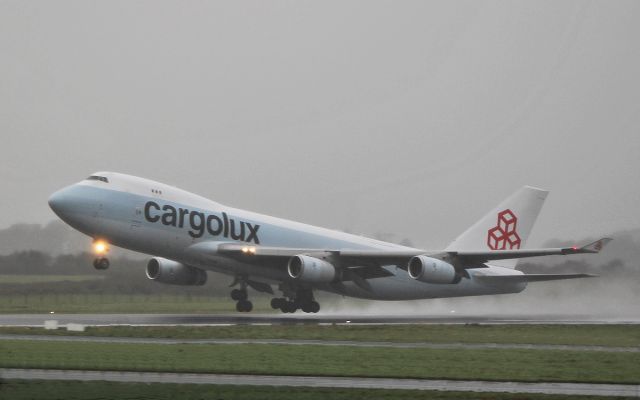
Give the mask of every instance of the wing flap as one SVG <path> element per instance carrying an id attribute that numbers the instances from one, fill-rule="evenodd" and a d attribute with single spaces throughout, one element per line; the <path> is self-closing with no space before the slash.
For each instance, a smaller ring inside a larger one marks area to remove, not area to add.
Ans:
<path id="1" fill-rule="evenodd" d="M 598 277 L 598 275 L 588 274 L 523 274 L 521 275 L 475 275 L 474 278 L 488 283 L 517 283 L 524 282 L 522 283 L 535 282 L 557 280 L 573 279 Z"/>

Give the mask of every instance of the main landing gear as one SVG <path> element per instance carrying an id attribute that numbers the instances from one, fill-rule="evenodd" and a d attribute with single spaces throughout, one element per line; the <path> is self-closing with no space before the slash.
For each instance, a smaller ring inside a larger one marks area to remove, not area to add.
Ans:
<path id="1" fill-rule="evenodd" d="M 295 300 L 291 300 L 284 298 L 273 298 L 271 301 L 271 307 L 274 309 L 278 309 L 285 313 L 295 313 L 299 309 L 306 313 L 316 313 L 320 311 L 320 306 L 318 302 L 314 301 L 307 302 L 302 304 Z"/>
<path id="2" fill-rule="evenodd" d="M 302 287 L 286 282 L 280 285 L 279 289 L 283 292 L 283 297 L 279 297 L 271 299 L 271 306 L 274 310 L 278 309 L 285 313 L 295 313 L 298 309 L 306 313 L 317 313 L 320 309 L 320 304 L 314 299 L 312 290 L 308 287 Z M 246 276 L 236 276 L 235 281 L 229 286 L 233 287 L 239 284 L 240 288 L 233 289 L 230 294 L 231 298 L 236 302 L 236 310 L 239 312 L 250 312 L 253 308 L 253 304 L 248 299 L 247 288 L 250 284 L 252 288 L 262 292 L 274 294 L 272 289 L 266 284 L 262 287 L 256 281 L 249 281 Z"/>
<path id="3" fill-rule="evenodd" d="M 231 298 L 236 301 L 236 310 L 239 312 L 251 312 L 253 308 L 252 302 L 248 300 L 248 295 L 247 290 L 245 286 L 240 289 L 233 289 L 231 292 Z"/>
<path id="4" fill-rule="evenodd" d="M 278 298 L 273 298 L 271 301 L 271 307 L 274 309 L 278 309 L 285 313 L 294 313 L 299 309 L 306 313 L 317 313 L 320 309 L 320 304 L 314 300 L 313 295 L 311 290 L 299 290 L 296 292 L 290 293 L 284 292 L 286 297 Z"/>

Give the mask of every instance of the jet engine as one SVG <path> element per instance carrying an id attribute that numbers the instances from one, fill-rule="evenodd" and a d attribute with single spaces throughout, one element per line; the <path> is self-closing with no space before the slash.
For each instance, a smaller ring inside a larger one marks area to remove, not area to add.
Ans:
<path id="1" fill-rule="evenodd" d="M 408 274 L 413 279 L 427 283 L 438 284 L 449 284 L 457 282 L 457 277 L 455 269 L 452 265 L 441 260 L 421 255 L 419 256 L 414 256 L 410 261 L 408 265 Z"/>
<path id="2" fill-rule="evenodd" d="M 159 257 L 154 257 L 149 260 L 146 269 L 146 274 L 149 279 L 167 284 L 181 285 L 200 286 L 205 284 L 207 280 L 207 275 L 206 271 L 177 262 Z"/>
<path id="3" fill-rule="evenodd" d="M 316 258 L 305 255 L 295 255 L 289 260 L 287 269 L 290 277 L 304 282 L 315 283 L 328 283 L 333 281 L 336 277 L 336 268 L 329 262 Z"/>

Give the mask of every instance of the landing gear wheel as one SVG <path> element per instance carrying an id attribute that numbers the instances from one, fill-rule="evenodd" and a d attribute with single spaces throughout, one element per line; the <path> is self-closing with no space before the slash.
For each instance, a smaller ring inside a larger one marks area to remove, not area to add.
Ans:
<path id="1" fill-rule="evenodd" d="M 239 312 L 248 312 L 252 311 L 253 307 L 253 303 L 247 300 L 241 300 L 236 303 L 236 310 Z"/>
<path id="2" fill-rule="evenodd" d="M 282 312 L 287 313 L 295 313 L 299 307 L 298 307 L 297 303 L 296 303 L 292 301 L 286 301 L 281 308 Z"/>
<path id="3" fill-rule="evenodd" d="M 110 263 L 108 259 L 103 257 L 104 258 L 98 258 L 94 259 L 93 264 L 94 268 L 97 270 L 105 270 L 109 268 L 110 264 Z"/>
<path id="4" fill-rule="evenodd" d="M 315 313 L 319 312 L 320 308 L 320 307 L 319 303 L 315 301 L 310 301 L 312 302 L 305 303 L 302 307 L 302 311 L 306 313 Z"/>
<path id="5" fill-rule="evenodd" d="M 233 289 L 231 292 L 231 298 L 236 301 L 243 301 L 247 300 L 248 296 L 247 291 L 245 290 L 237 289 Z"/>
<path id="6" fill-rule="evenodd" d="M 284 304 L 286 303 L 286 300 L 282 298 L 273 298 L 271 301 L 271 305 L 272 309 L 282 309 Z"/>

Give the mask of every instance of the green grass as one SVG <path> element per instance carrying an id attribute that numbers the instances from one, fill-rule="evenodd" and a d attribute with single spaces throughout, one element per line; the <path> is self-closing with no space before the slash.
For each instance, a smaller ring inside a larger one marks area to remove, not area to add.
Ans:
<path id="1" fill-rule="evenodd" d="M 68 282 L 82 282 L 105 279 L 103 275 L 61 275 L 60 274 L 54 275 L 26 275 L 0 274 L 0 284 L 24 284 L 45 283 Z"/>
<path id="2" fill-rule="evenodd" d="M 634 347 L 640 346 L 640 326 L 636 325 L 433 325 L 429 324 L 411 325 L 305 325 L 284 325 L 262 326 L 243 325 L 231 326 L 206 326 L 194 327 L 186 326 L 136 327 L 126 326 L 104 327 L 88 327 L 86 331 L 78 335 L 117 337 L 171 338 L 195 339 L 218 338 L 251 339 L 310 339 L 366 341 L 415 342 L 450 343 L 501 343 L 524 344 L 553 344 Z M 52 331 L 41 328 L 0 327 L 0 333 L 64 335 L 75 334 L 62 329 Z"/>
<path id="3" fill-rule="evenodd" d="M 496 400 L 578 400 L 582 399 L 597 400 L 607 399 L 608 397 L 525 394 L 499 393 L 483 393 L 369 389 L 313 388 L 252 386 L 173 384 L 157 384 L 101 382 L 53 381 L 28 381 L 12 380 L 0 384 L 0 394 L 3 398 L 15 400 L 41 400 L 64 399 L 68 400 L 139 399 L 173 400 L 178 399 L 190 400 L 213 399 L 276 400 L 324 400 L 328 398 L 335 400 L 379 399 L 390 400 L 424 399 L 445 400 L 461 399 Z"/>
<path id="4" fill-rule="evenodd" d="M 538 350 L 474 350 L 371 348 L 314 346 L 178 344 L 173 345 L 72 342 L 21 341 L 0 340 L 0 367 L 175 372 L 342 376 L 463 379 L 519 381 L 593 382 L 602 383 L 640 383 L 640 353 L 560 351 Z"/>
<path id="5" fill-rule="evenodd" d="M 137 295 L 115 294 L 30 294 L 26 295 L 0 295 L 0 313 L 48 313 L 52 311 L 59 313 L 218 313 L 235 312 L 235 302 L 229 298 L 221 297 L 178 295 Z M 271 309 L 267 299 L 254 301 L 254 312 L 263 312 Z"/>

